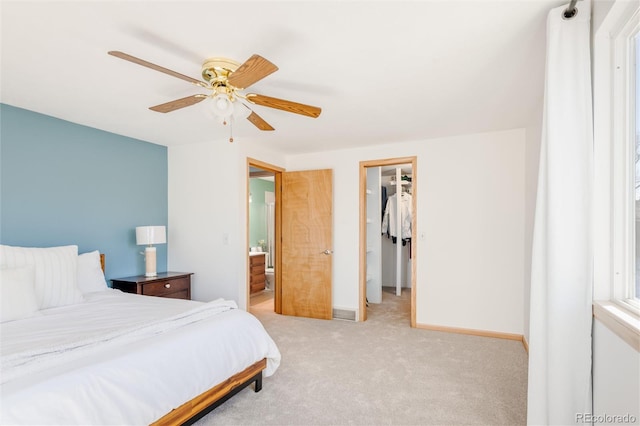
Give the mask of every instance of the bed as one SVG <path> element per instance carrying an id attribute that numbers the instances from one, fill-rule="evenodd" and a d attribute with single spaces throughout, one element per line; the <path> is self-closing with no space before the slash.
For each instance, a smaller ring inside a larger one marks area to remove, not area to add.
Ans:
<path id="1" fill-rule="evenodd" d="M 245 387 L 253 383 L 256 393 L 262 388 L 262 375 L 269 376 L 278 368 L 280 357 L 278 348 L 258 320 L 250 314 L 237 308 L 235 302 L 221 299 L 206 303 L 125 293 L 106 287 L 99 252 L 77 254 L 77 247 L 33 248 L 0 246 L 0 285 L 2 299 L 0 395 L 0 423 L 5 424 L 187 424 L 198 419 Z"/>

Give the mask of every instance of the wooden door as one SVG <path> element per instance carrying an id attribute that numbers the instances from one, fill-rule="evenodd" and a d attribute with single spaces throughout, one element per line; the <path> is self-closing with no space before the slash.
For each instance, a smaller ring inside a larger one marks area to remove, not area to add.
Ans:
<path id="1" fill-rule="evenodd" d="M 322 319 L 332 319 L 332 169 L 282 173 L 282 217 L 281 292 L 282 314 Z"/>

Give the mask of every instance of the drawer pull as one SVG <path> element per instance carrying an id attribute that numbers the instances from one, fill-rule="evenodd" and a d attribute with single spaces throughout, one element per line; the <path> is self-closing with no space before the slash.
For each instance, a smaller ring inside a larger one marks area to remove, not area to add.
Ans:
<path id="1" fill-rule="evenodd" d="M 171 285 L 170 283 L 165 283 L 164 287 L 168 289 L 172 286 Z"/>

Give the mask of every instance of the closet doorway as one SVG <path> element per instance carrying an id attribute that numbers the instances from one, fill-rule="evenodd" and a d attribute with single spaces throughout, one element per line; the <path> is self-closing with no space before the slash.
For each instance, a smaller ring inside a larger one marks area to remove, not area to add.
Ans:
<path id="1" fill-rule="evenodd" d="M 247 187 L 247 246 L 248 258 L 247 291 L 247 310 L 264 309 L 277 313 L 281 313 L 281 288 L 280 283 L 281 267 L 281 248 L 279 243 L 281 232 L 280 184 L 281 174 L 284 169 L 248 157 L 247 168 L 248 172 Z"/>
<path id="2" fill-rule="evenodd" d="M 360 214 L 359 299 L 359 307 L 362 321 L 367 320 L 367 304 L 372 303 L 381 303 L 383 291 L 387 298 L 391 292 L 398 298 L 410 291 L 410 327 L 416 327 L 415 309 L 417 289 L 416 268 L 417 238 L 416 225 L 417 201 L 417 157 L 404 157 L 360 162 L 359 210 Z"/>

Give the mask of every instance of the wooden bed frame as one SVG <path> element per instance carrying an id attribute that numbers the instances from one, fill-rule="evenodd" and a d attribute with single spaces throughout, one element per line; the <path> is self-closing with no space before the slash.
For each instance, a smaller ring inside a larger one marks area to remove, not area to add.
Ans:
<path id="1" fill-rule="evenodd" d="M 266 359 L 262 359 L 241 372 L 236 374 L 193 399 L 173 410 L 152 424 L 152 426 L 177 425 L 175 424 L 190 425 L 201 418 L 226 401 L 253 382 L 255 382 L 254 392 L 259 392 L 262 387 L 262 371 L 266 366 Z"/>
<path id="2" fill-rule="evenodd" d="M 262 373 L 266 366 L 266 359 L 262 359 L 248 367 L 244 370 L 230 377 L 221 383 L 206 391 L 163 416 L 152 424 L 152 426 L 178 425 L 191 425 L 248 386 L 254 382 L 254 392 L 259 392 L 262 388 Z M 105 255 L 101 253 L 100 258 L 101 266 L 104 274 L 105 268 Z"/>

